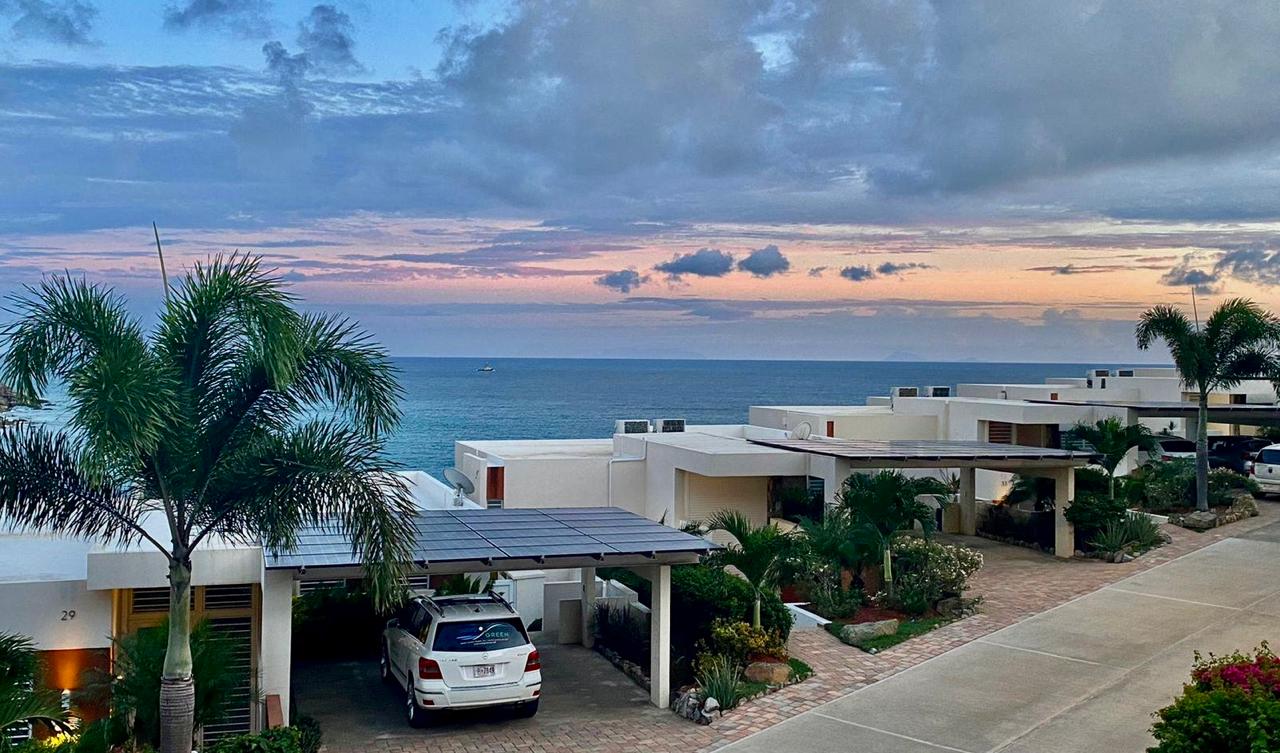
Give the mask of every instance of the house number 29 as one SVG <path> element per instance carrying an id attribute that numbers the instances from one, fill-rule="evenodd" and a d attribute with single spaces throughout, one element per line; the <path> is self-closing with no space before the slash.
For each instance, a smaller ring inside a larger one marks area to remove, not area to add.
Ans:
<path id="1" fill-rule="evenodd" d="M 74 620 L 76 616 L 76 610 L 62 610 L 60 620 L 64 622 Z"/>

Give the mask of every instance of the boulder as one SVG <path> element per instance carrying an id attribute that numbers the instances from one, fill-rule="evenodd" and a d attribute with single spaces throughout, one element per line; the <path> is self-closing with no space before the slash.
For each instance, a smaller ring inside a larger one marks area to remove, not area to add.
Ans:
<path id="1" fill-rule="evenodd" d="M 1207 530 L 1216 527 L 1218 523 L 1218 515 L 1211 510 L 1209 511 L 1198 511 L 1190 513 L 1184 516 L 1182 520 L 1184 527 L 1195 530 Z"/>
<path id="2" fill-rule="evenodd" d="M 747 681 L 777 686 L 786 684 L 790 676 L 790 664 L 778 662 L 751 662 L 746 668 L 743 676 Z"/>
<path id="3" fill-rule="evenodd" d="M 895 619 L 845 625 L 841 630 L 840 638 L 846 643 L 853 644 L 872 638 L 891 635 L 897 632 L 899 625 L 899 620 Z"/>

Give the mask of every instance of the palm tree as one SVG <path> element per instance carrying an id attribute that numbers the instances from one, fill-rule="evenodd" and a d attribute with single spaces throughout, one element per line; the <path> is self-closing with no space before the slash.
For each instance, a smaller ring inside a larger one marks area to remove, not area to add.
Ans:
<path id="1" fill-rule="evenodd" d="M 1203 328 L 1178 309 L 1169 305 L 1158 305 L 1143 313 L 1136 328 L 1136 337 L 1138 349 L 1147 350 L 1157 338 L 1167 345 L 1184 385 L 1198 394 L 1198 420 L 1196 442 L 1196 504 L 1198 510 L 1208 511 L 1208 457 L 1207 434 L 1208 396 L 1211 391 L 1233 388 L 1249 378 L 1266 378 L 1280 384 L 1280 371 L 1277 367 L 1275 346 L 1280 337 L 1280 320 L 1248 299 L 1238 298 L 1223 302 L 1210 316 Z"/>
<path id="2" fill-rule="evenodd" d="M 1107 474 L 1109 499 L 1115 500 L 1115 470 L 1130 451 L 1135 448 L 1141 451 L 1156 451 L 1159 446 L 1155 437 L 1148 428 L 1140 424 L 1126 425 L 1117 417 L 1112 416 L 1099 420 L 1093 424 L 1080 422 L 1067 432 L 1067 440 L 1088 445 L 1100 456 L 1099 464 Z"/>
<path id="3" fill-rule="evenodd" d="M 125 301 L 113 291 L 69 276 L 53 276 L 11 301 L 16 320 L 1 332 L 9 347 L 0 360 L 0 378 L 25 397 L 38 397 L 54 378 L 67 384 L 70 430 L 53 433 L 37 426 L 0 430 L 0 517 L 15 528 L 94 538 L 121 545 L 145 542 L 165 555 L 169 571 L 169 627 L 160 695 L 161 753 L 191 753 L 194 692 L 190 638 L 192 554 L 212 538 L 288 549 L 306 525 L 330 525 L 349 537 L 382 606 L 398 596 L 403 563 L 408 561 L 413 503 L 402 480 L 382 455 L 384 436 L 397 424 L 399 388 L 386 352 L 345 319 L 297 313 L 292 298 L 256 258 L 231 255 L 195 265 L 167 294 L 156 324 L 149 333 L 127 312 Z"/>
<path id="4" fill-rule="evenodd" d="M 846 478 L 839 496 L 839 505 L 849 516 L 854 535 L 879 556 L 885 580 L 892 590 L 892 572 L 889 566 L 889 553 L 892 540 L 899 532 L 913 528 L 918 523 L 925 536 L 931 535 L 935 527 L 934 509 L 917 499 L 922 494 L 947 494 L 947 486 L 937 478 L 925 477 L 909 477 L 899 471 L 884 470 L 873 475 L 856 473 Z"/>
<path id="5" fill-rule="evenodd" d="M 34 643 L 28 637 L 9 633 L 0 633 L 0 749 L 8 744 L 7 734 L 16 726 L 40 722 L 56 731 L 64 731 L 68 729 L 59 698 L 51 692 L 37 687 L 39 663 Z"/>
<path id="6" fill-rule="evenodd" d="M 726 566 L 733 566 L 751 586 L 755 597 L 753 607 L 752 624 L 756 629 L 762 626 L 761 610 L 763 593 L 777 589 L 780 569 L 789 550 L 790 537 L 773 525 L 755 526 L 742 512 L 721 510 L 706 520 L 706 531 L 722 531 L 732 536 L 735 541 L 726 546 L 719 556 L 719 561 Z"/>

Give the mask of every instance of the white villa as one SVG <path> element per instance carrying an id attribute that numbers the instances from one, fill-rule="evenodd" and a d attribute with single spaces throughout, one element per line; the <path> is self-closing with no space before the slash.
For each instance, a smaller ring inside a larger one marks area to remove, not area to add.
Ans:
<path id="1" fill-rule="evenodd" d="M 999 497 L 1014 471 L 1055 478 L 1061 499 L 1071 499 L 1074 469 L 1086 461 L 1059 448 L 1061 433 L 1075 423 L 1113 416 L 1181 434 L 1193 431 L 1196 413 L 1172 369 L 1138 368 L 1090 371 L 1086 376 L 1048 380 L 1045 384 L 966 384 L 944 387 L 910 386 L 854 406 L 751 406 L 744 424 L 697 426 L 678 420 L 619 420 L 614 435 L 604 438 L 500 441 L 465 440 L 455 443 L 455 464 L 475 485 L 468 498 L 457 500 L 452 489 L 421 472 L 408 474 L 420 509 L 615 507 L 672 528 L 703 519 L 717 510 L 737 509 L 759 524 L 771 520 L 781 489 L 798 488 L 820 493 L 829 503 L 849 473 L 882 467 L 910 468 L 912 473 L 959 473 L 961 513 L 950 525 L 956 532 L 973 533 L 983 504 Z M 119 549 L 94 542 L 21 534 L 0 534 L 0 631 L 32 635 L 45 655 L 51 687 L 75 689 L 83 668 L 108 665 L 113 637 L 159 622 L 166 610 L 166 569 L 158 554 L 139 549 Z M 319 572 L 275 567 L 260 547 L 214 544 L 195 555 L 195 612 L 242 639 L 242 658 L 253 670 L 265 706 L 252 701 L 226 725 L 228 732 L 262 727 L 271 707 L 288 718 L 292 600 L 306 581 L 326 577 Z M 590 603 L 598 592 L 592 567 L 558 567 L 548 558 L 546 568 L 525 562 L 502 587 L 526 620 L 574 635 L 570 625 L 559 625 L 565 602 Z M 1276 393 L 1262 381 L 1213 397 L 1212 432 L 1249 433 L 1255 425 L 1280 422 Z M 1071 556 L 1070 529 L 1058 510 L 1058 555 Z M 650 568 L 661 578 L 669 565 L 659 557 Z"/>

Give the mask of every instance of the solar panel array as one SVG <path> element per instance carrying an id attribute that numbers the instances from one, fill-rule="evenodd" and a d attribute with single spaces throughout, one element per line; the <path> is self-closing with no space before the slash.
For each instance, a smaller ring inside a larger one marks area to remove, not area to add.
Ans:
<path id="1" fill-rule="evenodd" d="M 918 461 L 947 460 L 984 461 L 1017 460 L 1088 461 L 1090 453 L 1069 450 L 962 440 L 869 440 L 847 439 L 795 440 L 774 440 L 751 440 L 756 444 L 782 449 L 854 460 Z"/>
<path id="2" fill-rule="evenodd" d="M 580 557 L 601 557 L 671 553 L 704 553 L 716 547 L 710 542 L 618 508 L 545 508 L 537 509 L 460 509 L 419 511 L 415 519 L 416 538 L 413 560 L 429 563 Z M 268 569 L 356 565 L 349 538 L 331 529 L 311 529 L 299 535 L 295 550 L 270 553 L 267 559 Z"/>

